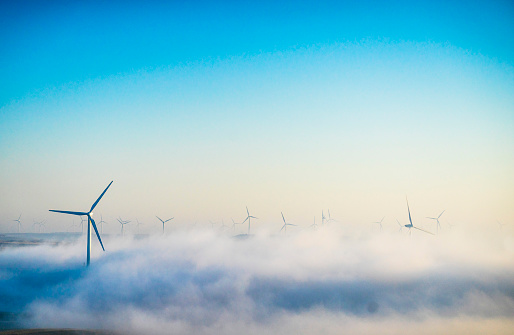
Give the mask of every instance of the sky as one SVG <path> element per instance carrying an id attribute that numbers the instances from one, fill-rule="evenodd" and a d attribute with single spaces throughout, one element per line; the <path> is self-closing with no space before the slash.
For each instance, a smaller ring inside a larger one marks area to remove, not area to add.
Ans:
<path id="1" fill-rule="evenodd" d="M 304 228 L 328 209 L 338 221 L 367 227 L 384 217 L 388 229 L 396 229 L 396 218 L 406 223 L 406 195 L 416 223 L 427 227 L 432 223 L 426 218 L 444 211 L 445 223 L 498 228 L 497 222 L 514 224 L 514 6 L 511 1 L 273 2 L 102 2 L 17 1 L 0 4 L 0 232 L 15 232 L 13 220 L 22 215 L 23 231 L 33 231 L 33 221 L 46 220 L 47 231 L 66 231 L 74 218 L 52 213 L 48 209 L 87 210 L 111 180 L 115 181 L 95 211 L 112 224 L 118 217 L 146 222 L 146 233 L 160 230 L 156 217 L 175 217 L 174 225 L 184 225 L 245 219 L 247 209 L 260 219 L 254 229 L 280 228 L 280 212 Z M 106 231 L 119 232 L 114 223 Z"/>

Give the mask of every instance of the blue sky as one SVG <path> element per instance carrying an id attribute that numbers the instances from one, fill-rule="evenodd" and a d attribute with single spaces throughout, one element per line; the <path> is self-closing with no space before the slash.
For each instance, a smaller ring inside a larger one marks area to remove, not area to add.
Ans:
<path id="1" fill-rule="evenodd" d="M 28 218 L 48 218 L 47 208 L 77 209 L 88 206 L 111 179 L 115 180 L 104 210 L 111 218 L 121 215 L 149 217 L 167 210 L 184 221 L 243 216 L 246 204 L 267 221 L 280 220 L 279 212 L 286 209 L 296 221 L 309 220 L 327 206 L 348 221 L 375 221 L 377 217 L 403 215 L 405 193 L 418 201 L 419 219 L 450 206 L 449 218 L 477 223 L 513 220 L 514 118 L 514 7 L 511 2 L 308 2 L 265 2 L 171 3 L 27 2 L 3 3 L 0 12 L 0 154 L 2 221 L 25 212 Z"/>

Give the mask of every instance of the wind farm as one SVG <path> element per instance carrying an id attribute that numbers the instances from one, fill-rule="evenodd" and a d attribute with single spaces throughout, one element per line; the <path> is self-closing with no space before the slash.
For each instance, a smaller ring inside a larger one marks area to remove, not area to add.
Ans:
<path id="1" fill-rule="evenodd" d="M 186 2 L 182 1 L 118 2 L 30 2 L 0 1 L 0 321 L 0 334 L 205 335 L 209 334 L 358 335 L 407 334 L 510 335 L 514 326 L 514 154 L 514 4 L 510 1 L 449 2 L 437 1 L 332 1 Z"/>

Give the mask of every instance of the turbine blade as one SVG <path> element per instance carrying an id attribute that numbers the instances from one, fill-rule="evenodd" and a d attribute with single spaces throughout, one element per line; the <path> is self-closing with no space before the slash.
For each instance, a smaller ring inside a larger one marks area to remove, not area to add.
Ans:
<path id="1" fill-rule="evenodd" d="M 88 217 L 91 221 L 93 227 L 95 231 L 100 243 L 102 247 L 103 251 L 105 251 L 100 235 L 98 231 L 94 220 L 88 215 Z"/>
<path id="2" fill-rule="evenodd" d="M 240 224 L 244 224 L 249 218 L 249 215 L 248 217 Z"/>
<path id="3" fill-rule="evenodd" d="M 157 216 L 155 217 L 157 218 L 162 222 L 164 223 L 164 221 Z"/>
<path id="4" fill-rule="evenodd" d="M 417 227 L 413 226 L 412 228 L 418 229 L 419 230 L 433 235 L 436 235 L 432 233 Z"/>
<path id="5" fill-rule="evenodd" d="M 437 220 L 437 218 L 429 217 L 425 217 L 427 218 Z"/>
<path id="6" fill-rule="evenodd" d="M 165 221 L 163 222 L 165 223 L 175 218 L 171 218 Z"/>
<path id="7" fill-rule="evenodd" d="M 106 192 L 113 182 L 114 181 L 111 181 L 104 191 L 102 193 L 95 202 L 92 206 L 90 210 L 91 213 L 96 206 L 100 200 Z"/>
<path id="8" fill-rule="evenodd" d="M 59 210 L 48 210 L 52 212 L 68 214 L 81 216 L 88 215 L 88 213 L 84 212 L 65 211 Z"/>
<path id="9" fill-rule="evenodd" d="M 249 216 L 249 218 L 251 218 L 258 219 L 258 218 L 253 216 Z"/>
<path id="10" fill-rule="evenodd" d="M 286 223 L 285 219 L 282 212 L 281 213 L 284 223 Z"/>
<path id="11" fill-rule="evenodd" d="M 284 229 L 286 225 L 284 224 L 280 230 L 279 232 L 280 232 Z"/>
<path id="12" fill-rule="evenodd" d="M 410 224 L 413 225 L 412 222 L 410 211 L 410 210 L 407 197 L 406 198 L 408 208 L 409 220 Z"/>
<path id="13" fill-rule="evenodd" d="M 249 217 L 249 211 L 246 205 L 247 214 Z"/>
<path id="14" fill-rule="evenodd" d="M 444 209 L 442 213 L 441 211 L 441 213 L 437 218 L 439 219 L 445 211 Z"/>

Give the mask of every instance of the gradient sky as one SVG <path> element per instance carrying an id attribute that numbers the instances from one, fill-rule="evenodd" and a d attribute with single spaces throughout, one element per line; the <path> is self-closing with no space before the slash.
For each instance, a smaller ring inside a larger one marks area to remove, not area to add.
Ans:
<path id="1" fill-rule="evenodd" d="M 394 216 L 405 222 L 405 195 L 409 196 L 414 218 L 418 223 L 446 209 L 446 221 L 496 226 L 496 220 L 514 224 L 514 6 L 511 1 L 341 2 L 241 2 L 90 2 L 18 1 L 0 4 L 0 219 L 2 232 L 14 229 L 6 224 L 21 214 L 29 228 L 34 220 L 44 219 L 56 230 L 64 228 L 73 218 L 49 213 L 48 209 L 86 210 L 112 179 L 113 185 L 96 210 L 111 220 L 119 216 L 153 222 L 154 215 L 176 217 L 179 222 L 244 219 L 246 206 L 267 225 L 279 224 L 281 210 L 294 222 L 306 225 L 325 208 L 343 222 L 368 223 L 384 216 L 393 225 Z"/>

